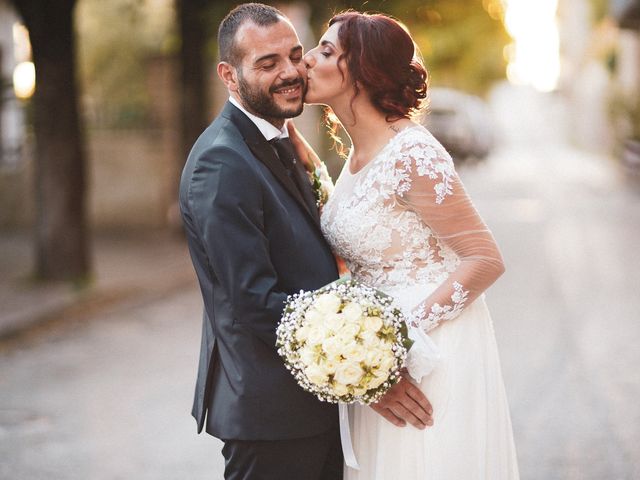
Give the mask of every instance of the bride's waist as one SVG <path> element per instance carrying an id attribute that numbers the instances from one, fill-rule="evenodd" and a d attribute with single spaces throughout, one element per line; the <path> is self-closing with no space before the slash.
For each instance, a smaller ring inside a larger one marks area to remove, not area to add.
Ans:
<path id="1" fill-rule="evenodd" d="M 396 269 L 389 271 L 383 268 L 375 269 L 353 268 L 351 270 L 352 277 L 357 280 L 384 291 L 387 289 L 397 290 L 398 289 L 411 288 L 415 286 L 421 286 L 438 285 L 446 281 L 450 274 L 450 272 L 441 269 L 435 270 L 408 270 Z"/>
<path id="2" fill-rule="evenodd" d="M 406 296 L 408 292 L 414 293 L 419 292 L 428 295 L 438 288 L 441 282 L 408 282 L 399 284 L 393 283 L 381 283 L 375 287 L 385 293 L 396 296 L 403 295 L 401 296 Z"/>
<path id="3" fill-rule="evenodd" d="M 397 306 L 401 308 L 405 313 L 411 311 L 426 299 L 439 287 L 440 283 L 432 282 L 426 283 L 406 283 L 401 285 L 395 284 L 389 285 L 383 284 L 376 288 L 392 297 Z"/>
<path id="4" fill-rule="evenodd" d="M 401 281 L 393 281 L 389 279 L 384 279 L 372 277 L 365 275 L 358 275 L 357 272 L 352 272 L 353 279 L 379 290 L 386 294 L 398 299 L 407 299 L 414 298 L 421 301 L 428 296 L 440 286 L 446 278 L 446 276 L 443 278 L 423 281 L 407 278 Z"/>

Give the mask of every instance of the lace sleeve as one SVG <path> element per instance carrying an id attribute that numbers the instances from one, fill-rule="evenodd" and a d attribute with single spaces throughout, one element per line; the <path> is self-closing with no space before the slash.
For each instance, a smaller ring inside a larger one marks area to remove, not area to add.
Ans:
<path id="1" fill-rule="evenodd" d="M 442 322 L 456 318 L 464 309 L 487 289 L 504 271 L 502 257 L 490 231 L 479 215 L 455 171 L 451 157 L 432 135 L 428 134 L 420 140 L 414 139 L 401 147 L 396 163 L 396 200 L 403 207 L 416 213 L 424 224 L 428 226 L 439 246 L 445 245 L 455 252 L 459 260 L 458 266 L 436 290 L 414 309 L 409 320 L 412 325 L 428 332 Z"/>

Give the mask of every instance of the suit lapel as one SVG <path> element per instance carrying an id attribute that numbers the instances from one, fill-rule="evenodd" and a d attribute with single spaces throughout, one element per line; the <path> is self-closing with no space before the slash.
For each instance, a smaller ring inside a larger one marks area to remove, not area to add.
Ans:
<path id="1" fill-rule="evenodd" d="M 315 195 L 308 176 L 306 169 L 297 157 L 296 153 L 296 161 L 293 168 L 296 170 L 296 174 L 301 180 L 303 190 L 302 195 L 304 198 L 307 209 L 319 226 L 320 222 L 319 213 L 316 203 Z"/>
<path id="2" fill-rule="evenodd" d="M 286 170 L 273 148 L 267 141 L 263 135 L 253 122 L 242 112 L 228 101 L 223 110 L 222 115 L 227 116 L 238 128 L 251 152 L 265 165 L 282 185 L 285 189 L 300 205 L 313 220 L 315 224 L 319 227 L 319 218 L 317 210 L 312 211 L 292 179 L 288 175 Z"/>

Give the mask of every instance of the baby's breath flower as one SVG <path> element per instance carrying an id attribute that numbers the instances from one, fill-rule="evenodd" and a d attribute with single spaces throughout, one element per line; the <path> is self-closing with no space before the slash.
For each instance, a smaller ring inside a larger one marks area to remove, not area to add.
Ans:
<path id="1" fill-rule="evenodd" d="M 391 297 L 370 287 L 353 280 L 348 279 L 337 281 L 313 292 L 302 291 L 288 297 L 283 316 L 276 332 L 278 351 L 301 387 L 327 402 L 359 403 L 368 404 L 376 401 L 401 378 L 400 371 L 403 366 L 410 344 L 404 319 L 399 309 L 394 306 Z"/>

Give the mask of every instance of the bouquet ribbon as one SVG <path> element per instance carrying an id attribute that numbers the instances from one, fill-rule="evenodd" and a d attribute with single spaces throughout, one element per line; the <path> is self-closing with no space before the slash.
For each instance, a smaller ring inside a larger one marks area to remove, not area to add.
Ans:
<path id="1" fill-rule="evenodd" d="M 339 403 L 339 413 L 340 435 L 345 465 L 358 471 L 360 468 L 356 458 L 352 443 L 348 411 L 348 405 L 344 403 Z"/>

